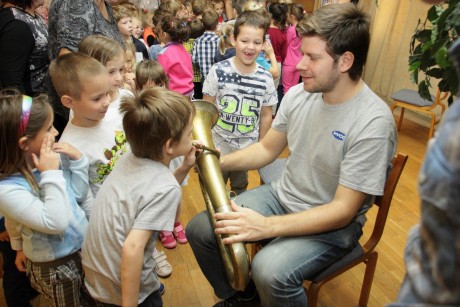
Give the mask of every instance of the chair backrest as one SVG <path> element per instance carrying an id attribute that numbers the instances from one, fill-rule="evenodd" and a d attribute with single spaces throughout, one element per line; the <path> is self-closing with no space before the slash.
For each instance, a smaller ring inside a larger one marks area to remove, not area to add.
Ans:
<path id="1" fill-rule="evenodd" d="M 375 200 L 374 204 L 378 206 L 378 210 L 373 231 L 367 242 L 363 244 L 363 249 L 365 253 L 372 251 L 380 240 L 383 233 L 384 228 L 395 189 L 408 158 L 407 154 L 399 153 L 392 159 L 392 167 L 390 171 L 384 187 L 384 192 L 382 196 L 377 196 Z"/>

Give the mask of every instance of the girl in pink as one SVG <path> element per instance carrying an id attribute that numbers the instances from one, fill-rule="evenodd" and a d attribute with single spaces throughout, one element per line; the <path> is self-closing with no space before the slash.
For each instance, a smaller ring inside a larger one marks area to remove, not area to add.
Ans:
<path id="1" fill-rule="evenodd" d="M 282 71 L 282 77 L 283 91 L 284 95 L 292 86 L 299 84 L 300 72 L 296 71 L 296 66 L 299 62 L 302 56 L 300 51 L 301 39 L 296 33 L 296 29 L 297 23 L 303 18 L 304 12 L 304 7 L 300 4 L 294 3 L 289 5 L 288 10 L 288 22 L 290 25 L 286 32 L 287 42 L 288 46 L 286 56 L 283 64 Z"/>
<path id="2" fill-rule="evenodd" d="M 186 23 L 175 17 L 171 16 L 166 16 L 159 22 L 158 37 L 165 45 L 158 54 L 158 62 L 160 63 L 169 79 L 169 89 L 189 97 L 193 97 L 193 91 L 194 87 L 193 80 L 193 70 L 191 56 L 186 50 L 182 43 L 187 40 L 190 34 L 190 29 Z"/>

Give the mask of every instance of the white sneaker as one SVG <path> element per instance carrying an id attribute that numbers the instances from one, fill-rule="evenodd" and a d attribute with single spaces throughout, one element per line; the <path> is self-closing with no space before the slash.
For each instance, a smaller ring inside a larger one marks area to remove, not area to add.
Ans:
<path id="1" fill-rule="evenodd" d="M 166 260 L 166 256 L 164 252 L 165 251 L 159 251 L 155 248 L 152 255 L 156 263 L 155 270 L 156 274 L 160 277 L 168 277 L 172 272 L 172 267 L 168 261 Z"/>

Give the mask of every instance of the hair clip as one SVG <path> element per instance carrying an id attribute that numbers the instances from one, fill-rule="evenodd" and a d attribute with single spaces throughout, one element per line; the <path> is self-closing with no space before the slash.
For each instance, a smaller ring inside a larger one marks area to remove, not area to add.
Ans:
<path id="1" fill-rule="evenodd" d="M 32 104 L 32 97 L 24 95 L 22 97 L 22 112 L 20 124 L 20 129 L 21 135 L 24 135 L 30 116 Z"/>

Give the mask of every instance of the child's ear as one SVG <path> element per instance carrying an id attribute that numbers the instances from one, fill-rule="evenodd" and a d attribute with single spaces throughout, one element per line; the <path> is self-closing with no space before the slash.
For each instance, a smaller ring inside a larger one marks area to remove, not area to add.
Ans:
<path id="1" fill-rule="evenodd" d="M 164 146 L 164 149 L 166 153 L 170 156 L 173 155 L 174 151 L 174 142 L 171 137 L 170 139 L 167 140 Z"/>
<path id="2" fill-rule="evenodd" d="M 66 107 L 70 109 L 72 109 L 74 106 L 74 100 L 71 96 L 67 95 L 63 95 L 61 98 L 61 103 Z"/>
<path id="3" fill-rule="evenodd" d="M 29 139 L 25 136 L 24 136 L 20 138 L 18 142 L 18 145 L 21 150 L 26 152 L 27 150 L 28 152 L 29 146 Z"/>

